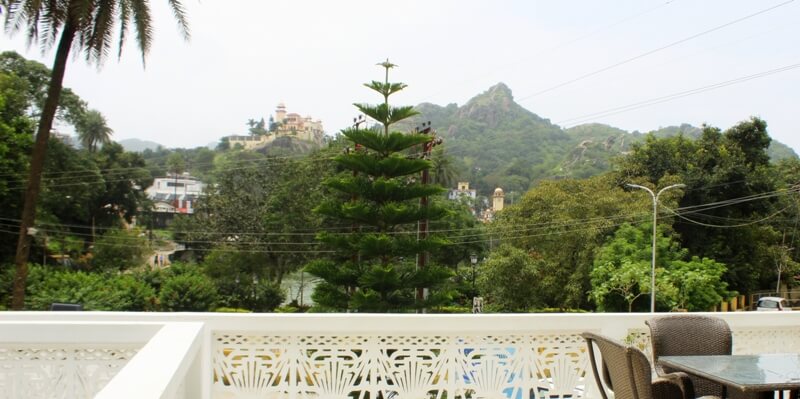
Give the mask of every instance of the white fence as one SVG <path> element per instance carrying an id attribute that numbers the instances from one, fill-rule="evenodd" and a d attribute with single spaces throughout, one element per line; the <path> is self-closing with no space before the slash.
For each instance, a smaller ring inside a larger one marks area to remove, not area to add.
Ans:
<path id="1" fill-rule="evenodd" d="M 0 312 L 0 398 L 311 398 L 337 399 L 422 398 L 592 398 L 598 398 L 580 331 L 594 331 L 633 343 L 647 351 L 649 346 L 645 321 L 651 314 L 525 314 L 491 315 L 244 314 L 57 312 Z M 800 312 L 739 312 L 713 314 L 728 321 L 734 330 L 734 353 L 800 352 Z"/>

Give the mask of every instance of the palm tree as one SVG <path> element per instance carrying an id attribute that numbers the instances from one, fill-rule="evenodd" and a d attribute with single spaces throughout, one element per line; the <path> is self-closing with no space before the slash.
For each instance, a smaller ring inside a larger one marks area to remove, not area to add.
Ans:
<path id="1" fill-rule="evenodd" d="M 80 141 L 84 148 L 91 152 L 95 151 L 99 144 L 107 144 L 111 141 L 110 137 L 114 132 L 107 124 L 105 117 L 98 110 L 88 110 L 81 118 L 76 127 Z"/>
<path id="2" fill-rule="evenodd" d="M 433 150 L 431 158 L 432 166 L 433 183 L 441 185 L 445 187 L 451 187 L 455 181 L 458 173 L 454 164 L 453 156 L 448 155 L 443 147 L 438 147 Z"/>
<path id="3" fill-rule="evenodd" d="M 52 1 L 30 0 L 0 0 L 0 7 L 5 13 L 5 26 L 7 31 L 14 33 L 25 27 L 25 32 L 30 42 L 36 42 L 43 48 L 51 48 L 56 44 L 56 51 L 46 100 L 42 108 L 30 164 L 28 183 L 25 194 L 18 244 L 15 259 L 16 271 L 12 296 L 12 309 L 18 310 L 23 308 L 27 271 L 27 263 L 31 242 L 29 230 L 34 225 L 36 205 L 41 183 L 41 176 L 49 138 L 60 97 L 67 60 L 73 47 L 84 53 L 87 62 L 101 65 L 111 49 L 114 35 L 118 32 L 118 57 L 120 55 L 131 24 L 136 34 L 135 38 L 142 55 L 143 63 L 151 44 L 153 32 L 150 6 L 147 0 L 66 0 Z M 180 0 L 167 0 L 183 34 L 188 40 L 188 26 L 183 5 Z"/>

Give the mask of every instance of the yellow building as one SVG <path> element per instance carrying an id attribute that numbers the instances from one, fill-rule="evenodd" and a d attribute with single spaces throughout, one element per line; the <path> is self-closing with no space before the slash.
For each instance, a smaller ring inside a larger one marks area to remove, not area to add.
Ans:
<path id="1" fill-rule="evenodd" d="M 246 149 L 256 149 L 261 148 L 272 142 L 277 138 L 282 137 L 292 137 L 301 140 L 312 142 L 318 145 L 323 145 L 324 130 L 321 120 L 315 120 L 310 116 L 302 116 L 296 113 L 287 113 L 285 103 L 280 103 L 276 109 L 274 117 L 274 125 L 269 127 L 270 129 L 269 134 L 257 136 L 253 135 L 242 136 L 236 135 L 228 136 L 229 145 L 232 147 L 239 145 Z"/>
<path id="2" fill-rule="evenodd" d="M 294 136 L 303 140 L 315 142 L 321 145 L 324 132 L 321 120 L 315 120 L 310 116 L 304 117 L 296 113 L 287 113 L 286 108 L 284 103 L 280 103 L 276 109 L 274 120 L 276 124 L 274 134 L 279 137 L 282 136 Z"/>

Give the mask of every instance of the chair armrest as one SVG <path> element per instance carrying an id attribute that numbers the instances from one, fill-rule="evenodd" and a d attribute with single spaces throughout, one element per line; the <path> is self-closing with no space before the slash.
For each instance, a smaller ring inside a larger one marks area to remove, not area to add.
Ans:
<path id="1" fill-rule="evenodd" d="M 652 380 L 652 394 L 654 399 L 694 399 L 694 391 L 692 382 L 687 373 L 679 372 L 675 372 L 660 376 Z"/>

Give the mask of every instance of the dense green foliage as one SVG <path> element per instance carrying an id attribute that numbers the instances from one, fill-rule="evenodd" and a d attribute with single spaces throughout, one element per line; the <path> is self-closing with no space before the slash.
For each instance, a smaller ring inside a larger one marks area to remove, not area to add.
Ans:
<path id="1" fill-rule="evenodd" d="M 605 244 L 598 250 L 591 273 L 592 285 L 591 297 L 598 306 L 598 310 L 609 311 L 633 311 L 636 304 L 636 310 L 645 311 L 649 309 L 649 302 L 651 279 L 651 237 L 652 225 L 643 224 L 639 228 L 624 223 Z M 706 258 L 690 257 L 687 250 L 680 247 L 678 242 L 666 234 L 666 230 L 662 228 L 657 238 L 656 299 L 656 307 L 658 311 L 670 311 L 679 308 L 691 311 L 705 311 L 712 308 L 723 300 L 727 300 L 735 294 L 727 291 L 727 284 L 721 280 L 725 265 Z"/>
<path id="2" fill-rule="evenodd" d="M 30 265 L 30 270 L 26 308 L 33 310 L 47 310 L 52 303 L 81 303 L 86 310 L 149 311 L 158 309 L 158 302 L 155 288 L 146 281 L 134 275 L 78 272 L 67 269 L 60 265 Z M 0 297 L 3 305 L 9 301 L 14 269 L 4 264 L 0 276 Z"/>
<path id="3" fill-rule="evenodd" d="M 47 273 L 41 281 L 32 281 L 29 289 L 31 293 L 28 304 L 29 308 L 35 310 L 47 310 L 51 303 L 81 303 L 86 310 L 147 311 L 155 309 L 154 302 L 155 293 L 151 287 L 129 275 L 109 276 L 96 273 L 61 271 L 52 271 Z"/>
<path id="4" fill-rule="evenodd" d="M 481 266 L 481 273 L 478 282 L 478 287 L 488 303 L 487 310 L 502 312 L 526 312 L 543 304 L 543 294 L 538 290 L 542 287 L 538 282 L 542 277 L 541 273 L 545 269 L 542 258 L 534 257 L 519 249 L 508 245 L 503 245 L 491 254 L 491 258 Z"/>
<path id="5" fill-rule="evenodd" d="M 754 118 L 724 131 L 706 126 L 698 139 L 691 139 L 679 132 L 662 139 L 650 134 L 631 146 L 630 153 L 617 159 L 614 173 L 581 180 L 544 181 L 527 193 L 519 203 L 501 212 L 492 230 L 500 240 L 543 258 L 542 296 L 548 307 L 618 310 L 648 309 L 649 285 L 650 238 L 642 224 L 652 217 L 652 199 L 641 190 L 627 191 L 624 184 L 633 183 L 659 188 L 678 183 L 687 185 L 683 190 L 670 190 L 659 198 L 659 226 L 666 235 L 658 240 L 657 305 L 662 311 L 677 308 L 706 310 L 731 296 L 732 292 L 747 293 L 761 289 L 774 289 L 778 275 L 790 287 L 797 272 L 797 251 L 786 244 L 795 240 L 798 206 L 790 185 L 800 180 L 798 162 L 791 158 L 771 165 L 768 149 L 770 142 L 764 121 Z"/>
<path id="6" fill-rule="evenodd" d="M 138 33 L 134 36 L 143 57 L 149 52 L 153 31 L 150 6 L 147 2 L 131 3 L 127 1 L 67 1 L 7 0 L 2 2 L 6 31 L 12 34 L 24 30 L 30 43 L 36 42 L 43 50 L 56 47 L 52 73 L 47 79 L 43 104 L 35 104 L 41 108 L 30 163 L 20 222 L 20 230 L 26 232 L 33 227 L 36 217 L 44 164 L 48 150 L 48 144 L 56 115 L 60 106 L 67 61 L 72 50 L 85 53 L 86 61 L 101 65 L 111 50 L 115 27 L 119 24 L 118 48 L 120 56 L 129 28 Z M 32 239 L 28 234 L 20 234 L 15 259 L 16 276 L 14 282 L 11 308 L 19 311 L 23 308 L 28 271 L 27 265 Z M 73 122 L 92 151 L 98 140 L 102 141 L 111 132 L 102 118 L 93 118 L 100 113 L 84 113 L 80 116 L 82 124 Z M 168 4 L 184 34 L 188 39 L 188 28 L 183 6 L 179 0 L 169 0 Z M 82 127 L 91 130 L 81 131 Z"/>
<path id="7" fill-rule="evenodd" d="M 110 229 L 103 234 L 94 244 L 94 256 L 92 260 L 92 270 L 111 270 L 122 271 L 135 268 L 145 264 L 145 258 L 149 256 L 152 252 L 148 241 L 143 232 L 136 230 Z"/>
<path id="8" fill-rule="evenodd" d="M 212 310 L 216 307 L 218 300 L 218 294 L 213 281 L 208 277 L 201 273 L 190 271 L 186 271 L 175 275 L 163 282 L 159 295 L 159 301 L 163 310 L 168 311 L 208 311 Z"/>
<path id="9" fill-rule="evenodd" d="M 74 147 L 68 139 L 52 138 L 48 143 L 48 155 L 45 161 L 37 217 L 41 224 L 37 229 L 42 232 L 35 240 L 33 255 L 36 259 L 55 244 L 71 241 L 87 241 L 85 246 L 60 246 L 57 253 L 79 258 L 93 239 L 92 226 L 100 230 L 131 222 L 145 203 L 145 194 L 139 189 L 150 184 L 150 176 L 144 168 L 145 162 L 141 155 L 125 152 L 120 145 L 101 139 L 97 140 L 107 143 L 100 148 L 92 147 L 92 152 Z M 0 259 L 8 260 L 13 255 L 16 229 L 22 208 L 22 193 L 24 189 L 33 141 L 34 119 L 43 104 L 50 72 L 43 64 L 27 60 L 14 52 L 5 52 L 0 55 L 0 134 L 3 138 L 0 143 L 0 213 L 9 239 L 0 240 Z M 103 119 L 99 112 L 88 109 L 86 102 L 66 88 L 62 94 L 58 115 L 62 121 L 73 125 L 80 134 L 88 119 Z"/>
<path id="10" fill-rule="evenodd" d="M 67 88 L 62 95 L 58 118 L 74 127 L 84 144 L 62 138 L 49 140 L 31 259 L 46 266 L 31 265 L 26 307 L 46 310 L 52 302 L 77 302 L 92 310 L 257 311 L 305 311 L 302 302 L 284 306 L 286 277 L 306 267 L 318 280 L 305 275 L 303 282 L 314 286 L 315 311 L 405 312 L 424 308 L 433 312 L 468 311 L 473 296 L 484 296 L 487 311 L 515 312 L 553 310 L 639 311 L 649 309 L 651 199 L 644 191 L 625 188 L 628 182 L 658 189 L 679 182 L 687 186 L 660 196 L 658 230 L 657 310 L 705 311 L 734 294 L 793 284 L 800 269 L 797 222 L 800 217 L 796 186 L 800 179 L 800 162 L 793 152 L 770 141 L 765 122 L 753 117 L 726 130 L 683 125 L 645 134 L 594 124 L 562 129 L 514 104 L 509 89 L 500 84 L 462 106 L 389 107 L 387 98 L 405 85 L 374 81 L 366 86 L 384 95 L 384 104 L 355 106 L 380 123 L 375 129 L 346 129 L 322 149 L 300 148 L 285 142 L 258 153 L 235 148 L 156 149 L 132 154 L 110 140 L 103 116 Z M 50 70 L 11 52 L 0 54 L 0 219 L 0 262 L 9 262 L 13 253 L 36 116 L 40 114 Z M 168 173 L 187 173 L 209 184 L 193 215 L 176 215 L 168 231 L 146 231 L 150 204 L 141 189 Z M 432 182 L 448 186 L 466 179 L 485 196 L 498 186 L 506 190 L 506 207 L 487 225 L 475 217 L 487 204 L 482 198 L 447 201 L 438 185 L 422 185 L 419 176 L 427 168 Z M 432 121 L 447 141 L 424 160 L 418 156 L 433 136 L 407 132 L 419 121 Z M 146 265 L 155 248 L 169 248 L 172 240 L 186 246 L 167 268 L 152 270 Z M 13 271 L 4 263 L 0 275 L 0 306 L 8 305 Z M 432 236 L 417 240 L 417 224 L 428 219 Z M 251 133 L 264 135 L 265 121 L 249 121 Z M 426 267 L 418 268 L 419 253 L 426 253 Z M 428 296 L 420 301 L 415 294 L 425 287 Z M 472 254 L 482 260 L 474 266 L 468 261 Z"/>
<path id="11" fill-rule="evenodd" d="M 38 62 L 26 59 L 17 53 L 12 51 L 0 52 L 0 71 L 8 75 L 13 76 L 20 80 L 19 90 L 15 90 L 15 94 L 21 97 L 16 104 L 32 119 L 38 117 L 45 102 L 47 93 L 47 87 L 51 74 L 50 69 Z M 69 88 L 63 88 L 60 97 L 56 116 L 59 121 L 72 125 L 77 128 L 87 111 L 87 104 Z"/>
<path id="12" fill-rule="evenodd" d="M 234 246 L 218 247 L 205 257 L 203 265 L 205 273 L 213 280 L 220 297 L 220 305 L 225 307 L 243 309 L 259 312 L 268 312 L 273 310 L 283 302 L 285 295 L 277 282 L 269 279 L 270 263 L 268 254 L 257 252 L 242 252 L 236 251 Z"/>
<path id="13" fill-rule="evenodd" d="M 524 195 L 517 204 L 501 211 L 492 227 L 493 235 L 501 241 L 543 258 L 541 277 L 537 282 L 544 306 L 550 308 L 588 308 L 587 295 L 591 288 L 589 275 L 596 251 L 622 221 L 646 218 L 648 206 L 642 197 L 630 195 L 616 185 L 614 180 L 607 175 L 581 180 L 568 179 L 544 182 Z"/>
<path id="14" fill-rule="evenodd" d="M 26 81 L 16 76 L 0 71 L 0 226 L 2 226 L 2 239 L 0 239 L 0 260 L 12 256 L 14 249 L 14 244 L 13 234 L 16 233 L 15 225 L 9 221 L 18 219 L 21 213 L 20 204 L 20 184 L 24 181 L 28 166 L 28 155 L 31 150 L 33 142 L 32 138 L 33 122 L 25 113 L 28 105 L 24 92 Z"/>
<path id="15" fill-rule="evenodd" d="M 780 240 L 780 226 L 757 223 L 760 219 L 769 217 L 782 209 L 787 210 L 791 203 L 786 195 L 772 195 L 783 183 L 776 177 L 767 152 L 770 141 L 764 121 L 754 118 L 740 123 L 724 132 L 717 128 L 705 127 L 699 140 L 691 140 L 681 135 L 660 139 L 650 136 L 644 142 L 634 145 L 632 154 L 620 160 L 616 174 L 618 181 L 645 182 L 650 185 L 665 186 L 669 182 L 679 181 L 686 184 L 685 195 L 678 204 L 680 208 L 695 207 L 692 212 L 676 220 L 675 228 L 684 246 L 693 255 L 712 258 L 728 265 L 725 277 L 731 288 L 740 292 L 748 292 L 763 286 L 774 276 L 769 249 Z M 767 195 L 759 200 L 746 200 L 760 195 Z"/>
<path id="16" fill-rule="evenodd" d="M 639 132 L 631 132 L 598 123 L 586 124 L 564 129 L 514 103 L 511 91 L 506 85 L 499 83 L 460 106 L 453 104 L 442 106 L 426 103 L 419 104 L 416 109 L 421 114 L 400 126 L 408 130 L 421 121 L 431 121 L 447 142 L 449 151 L 455 155 L 453 162 L 456 180 L 470 181 L 483 195 L 489 195 L 495 187 L 501 187 L 508 193 L 513 192 L 524 193 L 542 180 L 557 178 L 587 178 L 611 171 L 613 158 L 630 151 L 633 144 L 642 141 L 648 136 Z M 651 133 L 658 138 L 672 137 L 680 134 L 689 139 L 699 139 L 703 129 L 684 124 L 679 126 L 665 127 Z M 790 148 L 780 143 L 771 142 L 767 154 L 775 160 L 798 157 Z"/>

